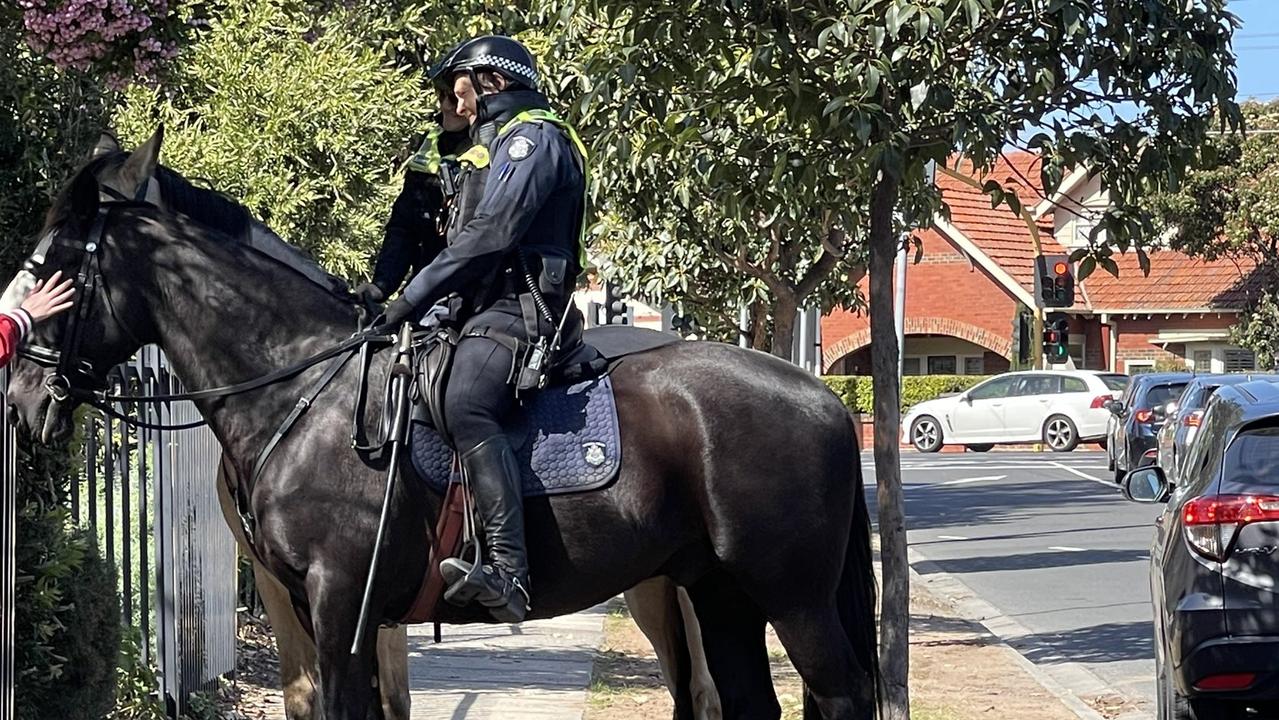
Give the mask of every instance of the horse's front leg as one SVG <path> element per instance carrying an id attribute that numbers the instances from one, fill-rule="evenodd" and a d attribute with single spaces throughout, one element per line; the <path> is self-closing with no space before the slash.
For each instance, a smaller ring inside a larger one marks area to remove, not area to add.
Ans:
<path id="1" fill-rule="evenodd" d="M 363 590 L 340 580 L 341 574 L 313 568 L 307 583 L 307 592 L 317 652 L 320 682 L 319 687 L 324 720 L 366 720 L 373 704 L 377 699 L 373 684 L 375 661 L 377 624 L 374 620 L 365 631 L 357 654 L 351 653 Z"/>

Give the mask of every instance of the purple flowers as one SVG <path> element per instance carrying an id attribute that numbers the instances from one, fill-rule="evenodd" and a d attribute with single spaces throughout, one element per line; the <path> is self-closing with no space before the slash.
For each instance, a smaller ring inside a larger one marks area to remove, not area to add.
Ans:
<path id="1" fill-rule="evenodd" d="M 171 14 L 168 0 L 17 0 L 22 11 L 27 43 L 32 49 L 44 55 L 61 68 L 82 71 L 97 70 L 103 72 L 107 85 L 119 90 L 135 79 L 153 81 L 164 62 L 176 56 L 182 24 L 175 12 Z"/>

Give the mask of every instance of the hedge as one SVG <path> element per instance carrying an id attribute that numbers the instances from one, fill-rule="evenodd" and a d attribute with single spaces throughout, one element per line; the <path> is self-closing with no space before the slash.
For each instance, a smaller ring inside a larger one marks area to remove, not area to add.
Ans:
<path id="1" fill-rule="evenodd" d="M 901 397 L 901 409 L 904 410 L 920 402 L 936 398 L 944 394 L 961 392 L 991 377 L 982 375 L 929 375 L 925 376 L 908 376 L 903 378 Z M 871 376 L 828 376 L 823 378 L 831 389 L 851 411 L 862 414 L 869 414 L 873 412 L 873 401 L 872 380 Z"/>

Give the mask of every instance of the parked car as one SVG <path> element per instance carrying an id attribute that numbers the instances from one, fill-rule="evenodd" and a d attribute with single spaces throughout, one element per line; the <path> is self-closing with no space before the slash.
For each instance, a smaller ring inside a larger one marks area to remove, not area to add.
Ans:
<path id="1" fill-rule="evenodd" d="M 1156 437 L 1165 420 L 1169 405 L 1179 397 L 1194 376 L 1187 372 L 1142 374 L 1134 376 L 1120 399 L 1108 406 L 1111 416 L 1108 421 L 1107 438 L 1108 467 L 1114 472 L 1115 483 L 1120 482 L 1129 470 L 1148 464 L 1155 464 L 1157 452 Z"/>
<path id="2" fill-rule="evenodd" d="M 1157 463 L 1164 472 L 1169 482 L 1174 484 L 1178 482 L 1179 466 L 1202 421 L 1204 409 L 1212 395 L 1218 388 L 1255 381 L 1279 382 L 1279 376 L 1271 374 L 1221 374 L 1197 375 L 1187 384 L 1181 395 L 1175 402 L 1175 408 L 1157 434 Z"/>
<path id="3" fill-rule="evenodd" d="M 1104 407 L 1125 388 L 1128 376 L 1091 371 L 1030 371 L 1005 373 L 990 379 L 961 394 L 918 403 L 907 411 L 902 424 L 903 437 L 921 452 L 936 452 L 945 444 L 963 444 L 976 451 L 989 450 L 994 444 L 1042 441 L 1055 451 L 1072 451 L 1080 442 L 1102 438 L 1105 434 L 1108 413 Z"/>
<path id="4" fill-rule="evenodd" d="M 1160 720 L 1194 720 L 1275 717 L 1279 708 L 1279 558 L 1279 384 L 1256 381 L 1218 389 L 1208 403 L 1198 435 L 1183 460 L 1180 481 L 1173 485 L 1158 465 L 1134 470 L 1123 480 L 1124 495 L 1133 501 L 1166 503 L 1161 517 L 1156 521 L 1149 573 L 1153 606 L 1158 712 Z"/>

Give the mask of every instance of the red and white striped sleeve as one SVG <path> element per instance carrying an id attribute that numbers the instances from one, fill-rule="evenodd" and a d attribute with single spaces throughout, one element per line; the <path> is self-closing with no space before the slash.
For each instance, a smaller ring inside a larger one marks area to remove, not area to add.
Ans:
<path id="1" fill-rule="evenodd" d="M 0 368 L 8 364 L 16 353 L 19 346 L 23 339 L 32 329 L 34 322 L 30 314 L 22 308 L 18 308 L 0 313 Z"/>

